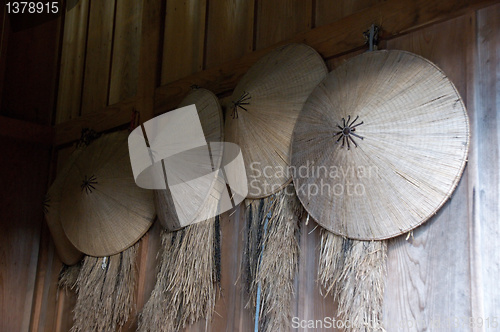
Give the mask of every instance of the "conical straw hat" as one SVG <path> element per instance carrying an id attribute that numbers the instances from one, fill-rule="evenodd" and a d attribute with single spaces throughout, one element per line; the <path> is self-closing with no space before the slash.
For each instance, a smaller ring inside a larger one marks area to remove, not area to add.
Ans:
<path id="1" fill-rule="evenodd" d="M 195 89 L 180 103 L 179 108 L 195 104 L 204 135 L 208 146 L 219 148 L 210 150 L 210 158 L 205 158 L 205 147 L 201 147 L 198 151 L 195 149 L 190 151 L 191 156 L 195 158 L 196 162 L 192 162 L 192 158 L 177 158 L 184 163 L 176 167 L 172 167 L 173 171 L 188 172 L 192 167 L 199 168 L 207 168 L 211 170 L 218 170 L 221 164 L 222 158 L 222 144 L 218 143 L 223 141 L 223 126 L 222 111 L 217 97 L 211 92 L 205 89 Z M 193 205 L 192 211 L 195 211 L 190 219 L 196 219 L 195 215 L 204 215 L 215 216 L 217 209 L 221 193 L 225 188 L 224 180 L 218 176 L 216 171 L 211 177 L 206 177 L 210 182 L 194 191 L 186 192 L 183 198 L 176 198 L 186 202 L 191 201 Z M 166 190 L 154 190 L 154 198 L 156 210 L 160 221 L 163 227 L 170 231 L 177 230 L 185 226 L 178 218 L 172 196 L 170 192 Z M 204 165 L 207 161 L 210 164 Z M 211 142 L 220 144 L 210 144 Z M 197 151 L 199 156 L 195 156 Z M 194 173 L 198 172 L 194 169 Z"/>
<path id="2" fill-rule="evenodd" d="M 362 54 L 334 70 L 312 93 L 299 116 L 294 132 L 292 147 L 293 177 L 298 196 L 309 214 L 322 226 L 335 234 L 363 240 L 386 239 L 409 231 L 429 219 L 447 200 L 457 185 L 465 165 L 469 141 L 469 129 L 466 109 L 455 87 L 440 69 L 422 57 L 404 51 L 379 51 Z"/>
<path id="3" fill-rule="evenodd" d="M 242 150 L 249 187 L 248 198 L 262 198 L 277 192 L 286 186 L 291 180 L 291 176 L 287 171 L 290 161 L 289 153 L 293 129 L 298 115 L 311 91 L 327 75 L 327 68 L 322 58 L 314 49 L 302 44 L 290 44 L 278 48 L 261 59 L 254 65 L 250 69 L 239 82 L 232 95 L 233 109 L 232 114 L 226 113 L 225 128 L 226 141 L 238 144 Z"/>
<path id="4" fill-rule="evenodd" d="M 62 228 L 60 217 L 60 203 L 63 192 L 63 185 L 67 177 L 69 170 L 74 162 L 78 157 L 82 150 L 77 148 L 70 156 L 66 163 L 58 173 L 56 178 L 48 190 L 44 204 L 45 208 L 44 211 L 46 220 L 56 248 L 59 257 L 64 264 L 69 265 L 75 264 L 83 257 L 83 253 L 77 249 L 75 247 L 68 239 Z"/>
<path id="5" fill-rule="evenodd" d="M 105 135 L 91 143 L 79 156 L 75 161 L 69 171 L 63 187 L 63 196 L 60 203 L 60 213 L 62 226 L 68 238 L 77 249 L 90 256 L 108 256 L 116 254 L 128 248 L 136 242 L 144 235 L 151 225 L 155 216 L 152 191 L 139 188 L 135 183 L 133 176 L 129 157 L 127 140 L 129 132 L 123 131 Z"/>

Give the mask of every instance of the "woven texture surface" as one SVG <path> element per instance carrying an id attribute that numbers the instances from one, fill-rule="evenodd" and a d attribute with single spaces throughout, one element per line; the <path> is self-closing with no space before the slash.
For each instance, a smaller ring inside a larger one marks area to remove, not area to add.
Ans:
<path id="1" fill-rule="evenodd" d="M 467 114 L 463 103 L 454 86 L 441 70 L 422 57 L 404 51 L 380 51 L 362 54 L 334 70 L 312 93 L 299 116 L 294 132 L 292 147 L 292 162 L 295 188 L 302 203 L 311 216 L 322 226 L 336 234 L 362 240 L 390 238 L 406 232 L 420 225 L 434 215 L 450 196 L 459 180 L 465 165 L 469 142 L 469 130 Z M 352 128 L 346 131 L 345 126 Z"/>
<path id="2" fill-rule="evenodd" d="M 65 233 L 74 246 L 85 254 L 92 256 L 107 256 L 116 254 L 131 246 L 141 238 L 151 226 L 155 214 L 151 190 L 146 190 L 138 187 L 135 183 L 132 173 L 127 143 L 128 131 L 123 131 L 105 135 L 90 144 L 78 157 L 69 170 L 63 188 L 64 194 L 61 199 L 60 206 L 61 223 Z"/>
<path id="3" fill-rule="evenodd" d="M 323 60 L 315 50 L 303 44 L 290 44 L 278 48 L 259 60 L 245 75 L 238 84 L 233 93 L 232 102 L 241 106 L 234 106 L 232 112 L 226 112 L 225 131 L 226 141 L 238 144 L 242 150 L 249 186 L 248 198 L 263 198 L 279 191 L 291 180 L 291 176 L 285 172 L 290 162 L 290 148 L 292 132 L 298 115 L 311 91 L 327 75 L 327 69 Z"/>
<path id="4" fill-rule="evenodd" d="M 194 104 L 196 107 L 205 138 L 208 144 L 211 142 L 223 142 L 223 120 L 221 107 L 217 98 L 213 93 L 205 89 L 197 89 L 189 93 L 184 100 L 180 103 L 179 108 Z M 218 177 L 218 172 L 210 179 L 211 183 L 204 183 L 204 186 L 192 187 L 190 191 L 186 191 L 184 197 L 176 197 L 180 205 L 186 205 L 186 202 L 193 204 L 193 217 L 205 215 L 214 216 L 210 211 L 217 209 L 220 193 L 225 186 L 224 180 Z M 207 174 L 220 168 L 223 151 L 221 144 L 211 145 L 210 156 L 209 160 L 205 150 L 198 150 L 201 152 L 199 157 L 190 152 L 178 157 L 178 163 L 177 167 L 171 167 L 169 177 L 174 177 L 178 179 L 190 179 L 190 172 L 197 174 L 200 168 L 206 169 Z M 166 190 L 154 190 L 154 201 L 159 220 L 163 227 L 171 231 L 183 228 L 178 221 L 172 195 Z M 199 182 L 190 182 L 186 181 L 186 184 L 190 183 L 194 186 L 199 185 Z M 173 171 L 178 173 L 172 175 Z"/>

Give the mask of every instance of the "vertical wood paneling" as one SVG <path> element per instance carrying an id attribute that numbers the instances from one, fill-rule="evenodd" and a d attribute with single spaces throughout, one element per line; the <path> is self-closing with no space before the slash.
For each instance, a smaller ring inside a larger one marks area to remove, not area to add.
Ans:
<path id="1" fill-rule="evenodd" d="M 301 226 L 299 264 L 299 268 L 296 279 L 295 309 L 292 316 L 297 317 L 299 326 L 309 326 L 303 321 L 318 320 L 324 320 L 325 317 L 336 317 L 336 307 L 334 299 L 331 295 L 325 296 L 322 295 L 317 281 L 318 279 L 319 246 L 321 242 L 321 228 L 311 219 L 307 226 L 305 223 L 306 218 L 303 218 Z M 296 331 L 306 331 L 309 330 L 300 327 Z M 337 329 L 328 329 L 328 331 L 337 331 Z"/>
<path id="2" fill-rule="evenodd" d="M 158 56 L 160 48 L 160 44 L 162 7 L 162 3 L 156 0 L 144 0 L 143 5 L 141 24 L 142 24 L 138 75 L 137 99 L 135 103 L 135 109 L 140 112 L 140 122 L 143 123 L 153 117 L 153 104 L 154 90 L 159 79 L 160 74 L 157 70 L 160 60 Z M 156 257 L 160 243 L 159 232 L 159 226 L 157 222 L 140 241 L 139 246 L 137 264 L 137 272 L 135 302 L 135 307 L 130 317 L 129 321 L 124 328 L 124 331 L 136 331 L 137 325 L 138 315 L 147 301 L 152 290 L 156 279 Z"/>
<path id="3" fill-rule="evenodd" d="M 85 66 L 82 99 L 82 104 L 81 115 L 101 111 L 107 104 L 109 88 L 109 83 L 113 34 L 114 17 L 115 9 L 115 0 L 99 0 L 91 2 L 89 17 Z"/>
<path id="4" fill-rule="evenodd" d="M 414 237 L 406 241 L 404 235 L 389 242 L 388 263 L 388 272 L 384 304 L 384 322 L 388 331 L 470 331 L 467 320 L 471 315 L 471 282 L 469 248 L 468 183 L 468 170 L 466 169 L 460 182 L 452 197 L 435 216 L 414 231 Z M 463 16 L 392 40 L 387 43 L 387 48 L 405 50 L 421 55 L 438 65 L 456 86 L 462 97 L 466 99 L 467 85 L 467 48 L 463 47 L 471 40 L 467 40 L 469 20 L 467 16 Z M 453 326 L 455 317 L 462 320 L 459 327 Z"/>
<path id="5" fill-rule="evenodd" d="M 4 81 L 0 110 L 0 114 L 4 116 L 45 125 L 51 125 L 53 112 L 55 105 L 57 72 L 59 57 L 59 39 L 62 22 L 59 18 L 31 26 L 28 21 L 24 22 L 22 16 L 11 14 L 5 22 L 11 25 L 8 37 L 8 49 L 0 56 L 5 62 L 5 74 L 0 79 Z M 28 18 L 29 13 L 23 17 Z"/>
<path id="6" fill-rule="evenodd" d="M 374 5 L 383 1 L 381 0 L 345 0 L 341 1 L 323 0 L 315 0 L 315 13 L 314 26 L 317 27 L 334 22 L 342 18 Z"/>
<path id="7" fill-rule="evenodd" d="M 10 22 L 8 18 L 7 11 L 7 6 L 3 6 L 0 15 L 0 54 L 3 56 L 0 56 L 0 105 L 2 104 L 4 85 L 4 78 L 6 67 L 6 57 L 5 55 L 8 49 L 8 41 L 10 33 Z"/>
<path id="8" fill-rule="evenodd" d="M 38 261 L 36 273 L 36 282 L 33 297 L 33 302 L 30 322 L 30 332 L 68 331 L 72 324 L 72 310 L 74 306 L 74 302 L 65 301 L 65 296 L 59 297 L 58 280 L 59 274 L 62 264 L 56 252 L 47 223 L 43 221 L 39 244 Z M 71 153 L 74 149 L 73 146 L 59 150 L 57 155 L 58 167 L 54 167 L 56 163 L 56 157 L 53 158 L 52 172 L 62 167 Z M 48 177 L 53 179 L 53 176 Z"/>
<path id="9" fill-rule="evenodd" d="M 109 100 L 110 105 L 134 96 L 137 92 L 139 61 L 141 41 L 142 9 L 143 2 L 135 0 L 122 0 L 116 2 L 116 20 L 115 20 L 111 70 Z"/>
<path id="10" fill-rule="evenodd" d="M 70 290 L 58 289 L 57 298 L 57 315 L 55 327 L 54 331 L 59 332 L 65 332 L 69 331 L 73 325 L 73 311 L 72 311 L 76 304 L 76 300 L 77 296 L 74 290 Z M 53 332 L 49 329 L 46 329 L 46 332 Z"/>
<path id="11" fill-rule="evenodd" d="M 484 318 L 486 330 L 493 330 L 492 321 L 496 316 L 499 321 L 500 295 L 498 283 L 500 274 L 500 178 L 499 174 L 500 168 L 500 66 L 500 4 L 479 11 L 477 17 L 477 59 L 475 63 L 474 80 L 475 110 L 472 140 L 474 144 L 470 162 L 476 162 L 475 175 L 475 182 L 471 199 L 474 216 L 473 233 L 475 258 L 477 262 L 475 266 L 476 278 L 474 286 L 477 293 L 477 302 L 482 306 L 478 308 L 477 317 Z M 488 329 L 486 323 L 487 318 L 490 325 Z"/>
<path id="12" fill-rule="evenodd" d="M 244 216 L 244 208 L 240 205 L 231 216 L 231 211 L 222 215 L 220 219 L 221 231 L 221 281 L 220 288 L 221 292 L 216 304 L 213 320 L 209 326 L 209 331 L 249 331 L 253 325 L 251 309 L 245 308 L 248 300 L 245 288 L 246 283 L 241 274 L 242 262 L 245 243 L 246 231 L 245 233 L 246 223 Z M 204 322 L 200 322 L 197 326 L 193 326 L 189 331 L 204 331 Z"/>
<path id="13" fill-rule="evenodd" d="M 43 221 L 43 213 L 41 207 L 46 188 L 46 180 L 48 176 L 49 152 L 47 148 L 6 138 L 2 136 L 0 142 L 4 153 L 9 156 L 9 162 L 0 164 L 0 185 L 5 192 L 1 197 L 0 221 L 2 226 L 0 234 L 0 331 L 29 331 L 33 307 L 39 252 L 41 226 Z"/>
<path id="14" fill-rule="evenodd" d="M 89 0 L 80 0 L 77 4 L 66 13 L 65 17 L 61 59 L 58 96 L 57 104 L 56 123 L 60 123 L 78 117 L 80 114 L 82 89 L 87 35 L 87 28 L 89 9 Z"/>
<path id="15" fill-rule="evenodd" d="M 38 266 L 36 278 L 35 299 L 30 331 L 33 332 L 46 332 L 56 330 L 57 318 L 57 306 L 53 304 L 57 303 L 58 283 L 58 278 L 62 263 L 58 258 L 55 249 L 47 224 L 44 222 L 42 228 L 42 232 L 40 245 Z"/>
<path id="16" fill-rule="evenodd" d="M 300 32 L 304 32 L 310 29 L 312 25 L 312 12 L 313 4 L 312 0 L 277 0 L 273 1 L 257 1 L 257 16 L 256 39 L 256 49 L 261 49 L 291 38 Z"/>
<path id="17" fill-rule="evenodd" d="M 166 7 L 162 69 L 161 84 L 166 84 L 191 74 L 202 70 L 203 63 L 206 17 L 206 0 L 167 0 Z"/>
<path id="18" fill-rule="evenodd" d="M 253 50 L 254 0 L 223 0 L 219 1 L 209 1 L 208 6 L 208 19 L 206 37 L 207 42 L 206 49 L 205 67 L 210 68 L 215 67 L 225 62 L 236 59 Z"/>

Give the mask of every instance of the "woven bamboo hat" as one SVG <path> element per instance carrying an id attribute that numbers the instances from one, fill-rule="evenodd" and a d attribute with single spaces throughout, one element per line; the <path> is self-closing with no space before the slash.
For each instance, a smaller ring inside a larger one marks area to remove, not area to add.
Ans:
<path id="1" fill-rule="evenodd" d="M 466 109 L 455 87 L 440 69 L 422 57 L 404 51 L 377 51 L 359 55 L 331 72 L 328 76 L 312 93 L 299 116 L 294 132 L 292 151 L 293 179 L 299 198 L 310 215 L 323 227 L 336 234 L 362 240 L 385 239 L 407 232 L 423 223 L 436 213 L 455 189 L 465 166 L 469 142 L 469 129 Z"/>
<path id="2" fill-rule="evenodd" d="M 190 169 L 194 167 L 198 169 L 206 168 L 212 170 L 216 170 L 220 168 L 223 155 L 222 144 L 218 143 L 223 141 L 223 123 L 221 107 L 217 98 L 213 93 L 205 89 L 194 89 L 180 104 L 179 108 L 195 104 L 203 132 L 207 143 L 218 148 L 210 150 L 210 158 L 206 158 L 206 147 L 203 146 L 199 149 L 193 149 L 187 152 L 196 159 L 193 163 L 193 158 L 178 158 L 182 165 L 172 165 L 171 170 L 190 173 Z M 193 208 L 188 212 L 190 215 L 189 220 L 196 220 L 198 216 L 208 215 L 213 216 L 217 214 L 218 203 L 222 192 L 225 188 L 225 181 L 215 173 L 210 177 L 204 177 L 211 183 L 205 183 L 197 189 L 186 193 L 180 200 L 192 202 Z M 159 220 L 163 227 L 170 231 L 178 230 L 186 226 L 179 218 L 170 190 L 154 190 L 154 201 Z M 220 144 L 210 144 L 211 142 Z M 194 173 L 198 172 L 194 169 Z"/>
<path id="3" fill-rule="evenodd" d="M 116 254 L 128 248 L 136 242 L 144 235 L 151 225 L 155 216 L 152 192 L 138 187 L 135 183 L 132 173 L 127 144 L 128 132 L 122 131 L 105 135 L 91 143 L 78 157 L 70 168 L 63 186 L 63 194 L 60 204 L 60 213 L 62 226 L 66 235 L 76 248 L 89 256 L 108 256 Z"/>
<path id="4" fill-rule="evenodd" d="M 226 115 L 225 128 L 226 141 L 238 144 L 242 150 L 249 185 L 248 198 L 262 198 L 270 195 L 284 188 L 291 180 L 291 176 L 287 171 L 290 161 L 289 153 L 292 133 L 298 114 L 307 98 L 314 88 L 327 75 L 327 68 L 322 58 L 314 49 L 302 44 L 289 44 L 276 49 L 261 59 L 251 67 L 238 84 L 232 95 L 232 113 Z"/>
<path id="5" fill-rule="evenodd" d="M 62 228 L 60 217 L 60 203 L 63 192 L 63 185 L 69 171 L 74 162 L 78 157 L 82 150 L 77 148 L 69 157 L 66 163 L 58 173 L 56 178 L 50 187 L 47 193 L 44 204 L 44 210 L 45 218 L 54 242 L 55 247 L 59 257 L 64 264 L 69 265 L 75 264 L 83 257 L 83 253 L 77 249 L 68 239 Z"/>

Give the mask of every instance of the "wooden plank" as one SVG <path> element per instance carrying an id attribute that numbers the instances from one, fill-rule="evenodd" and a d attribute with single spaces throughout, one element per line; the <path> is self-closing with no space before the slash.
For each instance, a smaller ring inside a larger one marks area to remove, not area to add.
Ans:
<path id="1" fill-rule="evenodd" d="M 500 276 L 500 249 L 498 245 L 500 237 L 500 177 L 500 78 L 500 21 L 500 4 L 480 10 L 477 15 L 477 35 L 475 67 L 473 79 L 474 105 L 474 111 L 472 139 L 473 145 L 469 163 L 475 163 L 474 172 L 474 180 L 471 184 L 471 198 L 473 218 L 472 232 L 473 256 L 475 260 L 475 278 L 473 286 L 476 298 L 474 302 L 475 317 L 484 319 L 484 328 L 476 330 L 486 331 L 495 329 L 492 322 L 495 318 L 499 321 L 500 295 L 498 284 L 498 276 Z"/>
<path id="2" fill-rule="evenodd" d="M 52 144 L 54 133 L 53 127 L 40 125 L 35 123 L 18 120 L 2 116 L 0 116 L 0 136 L 2 136 L 21 141 L 28 142 L 41 145 L 49 148 Z"/>
<path id="3" fill-rule="evenodd" d="M 161 84 L 166 84 L 174 81 L 186 76 L 202 70 L 203 66 L 204 47 L 206 19 L 206 0 L 170 0 L 166 2 L 166 11 L 163 50 Z"/>
<path id="4" fill-rule="evenodd" d="M 31 319 L 31 325 L 30 332 L 55 331 L 57 316 L 57 300 L 59 272 L 62 266 L 62 262 L 58 258 L 55 249 L 47 224 L 43 222 L 40 246 L 40 251 L 36 279 L 35 295 L 34 298 L 36 299 L 33 312 Z"/>
<path id="5" fill-rule="evenodd" d="M 454 0 L 433 1 L 429 0 L 389 0 L 325 26 L 317 28 L 296 36 L 290 41 L 307 43 L 321 53 L 324 58 L 328 58 L 355 50 L 364 46 L 364 40 L 361 33 L 374 22 L 378 23 L 383 16 L 383 37 L 389 39 L 426 25 L 458 16 L 470 10 L 486 6 L 496 1 L 490 0 L 464 0 L 457 4 Z M 155 90 L 155 113 L 159 114 L 176 107 L 188 92 L 193 84 L 209 89 L 215 93 L 219 94 L 230 91 L 252 64 L 276 46 L 249 53 L 239 59 L 225 64 L 216 68 L 208 69 L 160 87 Z M 99 124 L 100 119 L 92 115 L 88 118 L 69 121 L 58 127 L 55 144 L 59 145 L 78 139 L 82 123 L 92 124 L 91 127 L 107 127 Z M 124 115 L 120 115 L 121 119 L 129 118 L 130 112 L 123 110 Z M 119 121 L 114 121 L 108 125 L 116 126 Z M 121 113 L 118 108 L 117 113 Z"/>
<path id="6" fill-rule="evenodd" d="M 312 28 L 312 20 L 313 0 L 276 0 L 274 1 L 257 1 L 256 49 L 260 49 L 268 47 L 280 42 L 293 38 L 296 34 L 305 32 Z"/>
<path id="7" fill-rule="evenodd" d="M 299 324 L 298 331 L 309 331 L 313 329 L 302 328 L 307 325 L 310 320 L 324 320 L 325 317 L 336 317 L 336 303 L 331 295 L 323 296 L 318 283 L 318 266 L 319 248 L 321 241 L 321 228 L 311 218 L 308 224 L 305 223 L 306 217 L 302 220 L 300 238 L 299 268 L 296 279 L 296 291 L 295 306 L 293 316 L 296 317 L 296 321 L 292 320 L 292 324 Z M 330 331 L 339 331 L 333 328 L 331 329 L 324 329 Z"/>
<path id="8" fill-rule="evenodd" d="M 9 17 L 7 14 L 7 6 L 4 6 L 1 12 L 0 17 L 0 54 L 5 55 L 8 49 L 8 42 L 10 33 L 10 22 Z M 4 87 L 5 82 L 4 77 L 6 69 L 6 56 L 0 56 L 0 106 L 2 103 Z"/>
<path id="9" fill-rule="evenodd" d="M 60 17 L 38 25 L 30 26 L 34 20 L 43 19 L 45 15 L 41 15 L 31 21 L 28 19 L 30 14 L 16 16 L 10 15 L 11 30 L 9 36 L 7 53 L 2 53 L 0 57 L 5 59 L 5 75 L 1 78 L 4 82 L 0 110 L 0 115 L 45 125 L 52 125 L 52 114 L 55 106 L 57 71 L 59 59 L 59 45 L 61 22 Z M 21 30 L 15 30 L 14 26 Z"/>
<path id="10" fill-rule="evenodd" d="M 108 99 L 112 44 L 115 7 L 115 0 L 108 1 L 92 1 L 90 5 L 85 66 L 82 99 L 81 115 L 87 115 L 102 110 L 107 104 Z"/>
<path id="11" fill-rule="evenodd" d="M 111 65 L 110 88 L 108 104 L 113 104 L 132 97 L 136 94 L 137 90 L 138 80 L 139 60 L 141 43 L 142 1 L 130 0 L 116 1 L 116 17 L 114 30 L 113 47 Z"/>
<path id="12" fill-rule="evenodd" d="M 89 0 L 81 0 L 65 14 L 64 31 L 62 42 L 62 50 L 60 66 L 59 85 L 55 123 L 60 123 L 78 117 L 80 114 L 84 68 L 85 57 L 87 36 L 87 28 L 89 9 Z"/>
<path id="13" fill-rule="evenodd" d="M 207 41 L 206 49 L 205 68 L 212 68 L 229 61 L 234 60 L 253 50 L 254 0 L 242 1 L 230 0 L 224 1 L 208 1 L 208 18 L 206 35 Z"/>
<path id="14" fill-rule="evenodd" d="M 314 27 L 318 27 L 334 22 L 357 12 L 375 5 L 381 2 L 383 0 L 345 0 L 341 1 L 321 0 L 315 0 Z"/>
<path id="15" fill-rule="evenodd" d="M 0 331 L 29 331 L 33 305 L 35 301 L 34 295 L 39 254 L 40 234 L 43 217 L 41 205 L 46 189 L 46 185 L 48 174 L 49 150 L 39 146 L 1 136 L 0 141 L 3 153 L 8 157 L 8 161 L 0 163 L 0 171 L 2 175 L 0 183 L 5 193 L 1 197 L 1 205 L 8 208 L 0 209 L 0 218 L 3 222 L 0 234 L 0 281 L 0 318 Z"/>
<path id="16" fill-rule="evenodd" d="M 55 327 L 54 332 L 63 332 L 70 331 L 73 325 L 73 308 L 75 307 L 76 303 L 77 296 L 75 292 L 71 290 L 67 290 L 59 289 L 58 292 L 57 311 L 57 315 Z M 46 331 L 49 332 L 48 328 Z"/>
<path id="17" fill-rule="evenodd" d="M 468 318 L 471 317 L 471 282 L 469 248 L 468 181 L 468 173 L 467 168 L 458 186 L 451 198 L 435 216 L 414 231 L 414 237 L 407 241 L 404 235 L 389 241 L 388 262 L 388 271 L 384 304 L 384 321 L 387 331 L 431 331 L 435 330 L 446 331 L 470 331 Z M 387 48 L 407 50 L 423 56 L 437 64 L 456 86 L 459 92 L 465 99 L 467 90 L 467 48 L 463 46 L 474 41 L 467 39 L 469 16 L 463 16 L 392 40 L 387 43 Z M 460 321 L 455 327 L 455 319 Z"/>

